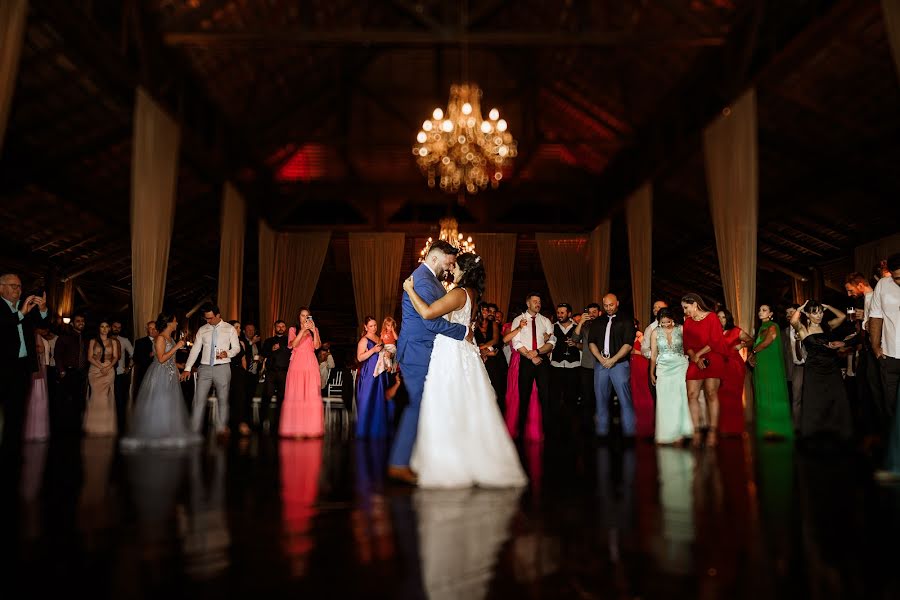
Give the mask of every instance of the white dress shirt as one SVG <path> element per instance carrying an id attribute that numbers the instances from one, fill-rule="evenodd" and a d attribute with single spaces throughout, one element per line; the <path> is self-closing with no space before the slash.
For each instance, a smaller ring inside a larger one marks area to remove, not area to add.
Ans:
<path id="1" fill-rule="evenodd" d="M 511 320 L 516 327 L 523 318 L 527 320 L 527 324 L 512 340 L 513 349 L 518 352 L 521 347 L 531 351 L 533 345 L 532 334 L 532 318 L 536 324 L 537 348 L 540 349 L 544 344 L 549 343 L 555 348 L 556 340 L 554 334 L 553 325 L 548 318 L 540 314 L 532 316 L 527 311 Z"/>
<path id="2" fill-rule="evenodd" d="M 654 320 L 644 331 L 641 343 L 641 353 L 645 358 L 650 359 L 652 352 L 651 344 L 652 336 L 659 325 L 658 320 Z"/>
<path id="3" fill-rule="evenodd" d="M 869 318 L 878 318 L 883 319 L 881 343 L 881 347 L 885 355 L 895 359 L 900 358 L 900 288 L 890 276 L 880 280 L 875 288 L 870 307 Z"/>
<path id="4" fill-rule="evenodd" d="M 796 341 L 798 340 L 797 333 L 794 328 L 789 326 L 789 335 L 792 360 L 794 365 L 800 366 L 805 364 L 806 356 L 806 351 L 801 342 L 801 356 L 797 356 L 796 349 L 797 348 Z"/>
<path id="5" fill-rule="evenodd" d="M 44 348 L 43 359 L 43 364 L 46 366 L 55 366 L 55 346 L 59 336 L 54 336 L 52 339 L 48 340 L 42 337 L 40 338 Z"/>
<path id="6" fill-rule="evenodd" d="M 118 335 L 117 339 L 120 345 L 122 352 L 116 368 L 116 373 L 120 375 L 126 373 L 126 363 L 127 365 L 126 352 L 129 357 L 133 357 L 134 353 L 134 349 L 132 343 L 126 338 Z"/>
<path id="7" fill-rule="evenodd" d="M 870 317 L 871 305 L 874 294 L 874 290 L 871 292 L 866 292 L 864 296 L 864 310 L 863 329 L 867 330 L 869 315 Z"/>
<path id="8" fill-rule="evenodd" d="M 551 361 L 551 367 L 571 368 L 580 367 L 581 365 L 580 352 L 579 355 L 579 360 L 575 362 L 563 361 Z M 558 325 L 563 332 L 571 337 L 570 332 L 574 332 L 576 325 L 571 319 L 567 327 L 557 322 L 556 325 Z M 554 342 L 554 347 L 557 340 L 554 334 L 553 338 Z"/>
<path id="9" fill-rule="evenodd" d="M 210 354 L 212 350 L 211 344 L 214 330 L 216 334 L 216 340 L 214 355 L 222 351 L 228 352 L 226 358 L 215 358 L 212 366 L 229 364 L 231 358 L 237 355 L 241 349 L 239 338 L 233 326 L 222 320 L 218 325 L 214 326 L 208 323 L 202 326 L 198 331 L 184 370 L 189 373 L 198 358 L 201 365 L 210 365 Z"/>

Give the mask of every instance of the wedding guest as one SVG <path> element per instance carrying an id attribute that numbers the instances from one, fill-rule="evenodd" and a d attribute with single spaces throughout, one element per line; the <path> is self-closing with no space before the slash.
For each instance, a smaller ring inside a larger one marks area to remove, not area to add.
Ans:
<path id="1" fill-rule="evenodd" d="M 288 346 L 293 350 L 286 379 L 285 396 L 279 427 L 279 434 L 283 437 L 305 438 L 322 437 L 324 433 L 324 411 L 319 384 L 320 375 L 315 355 L 315 351 L 321 344 L 318 330 L 308 308 L 301 307 L 296 325 L 290 328 L 288 334 Z"/>
<path id="2" fill-rule="evenodd" d="M 651 348 L 650 369 L 650 379 L 656 390 L 657 396 L 655 426 L 655 439 L 657 444 L 681 444 L 684 438 L 692 436 L 694 431 L 688 404 L 686 378 L 689 362 L 688 357 L 684 355 L 682 326 L 676 324 L 673 311 L 667 307 L 661 307 L 656 315 L 658 327 L 653 330 L 648 344 Z"/>
<path id="3" fill-rule="evenodd" d="M 398 337 L 396 320 L 389 316 L 384 318 L 379 335 L 383 348 L 381 353 L 383 369 L 390 373 L 396 372 L 396 346 Z M 334 368 L 333 363 L 331 368 Z"/>
<path id="4" fill-rule="evenodd" d="M 640 438 L 652 438 L 654 434 L 655 419 L 654 412 L 654 401 L 651 393 L 650 368 L 650 363 L 643 353 L 643 348 L 652 344 L 651 338 L 646 338 L 641 330 L 639 320 L 633 319 L 636 335 L 630 355 L 630 380 L 633 406 L 635 413 L 635 428 L 636 436 Z"/>
<path id="5" fill-rule="evenodd" d="M 0 305 L 0 369 L 0 380 L 5 388 L 0 396 L 0 404 L 4 413 L 2 445 L 3 454 L 13 459 L 21 455 L 24 420 L 30 384 L 33 375 L 38 369 L 38 358 L 35 348 L 35 328 L 47 323 L 48 312 L 45 294 L 38 296 L 32 294 L 22 298 L 22 280 L 15 274 L 8 273 L 0 275 L 0 296 L 4 300 Z"/>
<path id="6" fill-rule="evenodd" d="M 88 379 L 90 391 L 84 418 L 83 430 L 87 436 L 102 436 L 115 435 L 117 431 L 116 409 L 114 387 L 116 365 L 119 361 L 120 349 L 118 342 L 109 335 L 111 329 L 108 321 L 102 321 L 99 325 L 97 335 L 89 341 L 88 360 L 91 365 L 88 372 Z"/>
<path id="7" fill-rule="evenodd" d="M 555 411 L 561 414 L 567 414 L 571 410 L 576 409 L 579 390 L 579 373 L 581 358 L 576 342 L 572 339 L 576 326 L 572 318 L 572 306 L 567 303 L 559 303 L 556 308 L 557 321 L 553 326 L 553 333 L 556 343 L 550 356 L 551 362 L 551 401 Z"/>
<path id="8" fill-rule="evenodd" d="M 133 358 L 134 366 L 134 374 L 133 389 L 136 396 L 140 388 L 144 374 L 154 359 L 154 341 L 157 334 L 156 321 L 147 321 L 146 328 L 147 335 L 135 341 Z"/>
<path id="9" fill-rule="evenodd" d="M 511 353 L 511 349 L 509 344 L 505 343 L 502 338 L 507 332 L 503 330 L 507 324 L 504 319 L 504 314 L 499 308 L 494 311 L 494 320 L 500 329 L 502 353 L 508 370 Z M 507 379 L 507 384 L 504 389 L 508 389 L 508 376 Z"/>
<path id="10" fill-rule="evenodd" d="M 55 437 L 59 434 L 81 434 L 85 404 L 88 361 L 88 338 L 84 334 L 86 321 L 84 315 L 76 314 L 72 319 L 69 328 L 59 338 L 56 345 L 56 363 L 59 380 L 59 397 L 51 399 L 51 435 Z"/>
<path id="11" fill-rule="evenodd" d="M 591 325 L 599 317 L 601 309 L 600 305 L 596 303 L 591 303 L 586 306 L 573 334 L 572 339 L 581 353 L 581 369 L 579 373 L 580 383 L 580 399 L 583 425 L 586 432 L 593 435 L 596 427 L 594 415 L 595 415 L 594 371 L 595 359 L 588 346 L 588 342 Z"/>
<path id="12" fill-rule="evenodd" d="M 519 392 L 518 381 L 521 356 L 518 352 L 510 350 L 510 360 L 507 375 L 507 383 L 505 401 L 505 421 L 510 435 L 514 440 L 518 438 L 519 400 Z M 536 383 L 532 383 L 529 405 L 529 413 L 526 417 L 525 440 L 531 442 L 543 440 L 543 430 L 540 403 Z M 514 329 L 510 323 L 505 324 L 502 330 L 503 336 L 502 340 L 505 346 L 511 348 L 513 340 L 529 325 L 528 319 L 520 318 L 517 325 Z"/>
<path id="13" fill-rule="evenodd" d="M 357 376 L 357 414 L 356 437 L 362 439 L 384 439 L 387 435 L 387 409 L 385 399 L 385 391 L 389 385 L 386 372 L 375 375 L 380 353 L 384 346 L 377 333 L 377 321 L 368 315 L 364 320 L 364 328 L 356 350 L 356 358 L 360 365 Z"/>
<path id="14" fill-rule="evenodd" d="M 264 341 L 261 352 L 264 359 L 265 382 L 262 402 L 264 407 L 275 397 L 275 404 L 270 425 L 269 431 L 274 432 L 279 431 L 280 421 L 280 413 L 284 402 L 286 378 L 291 358 L 291 349 L 288 343 L 286 322 L 279 320 L 274 323 L 274 335 Z M 261 415 L 260 426 L 266 419 Z"/>
<path id="15" fill-rule="evenodd" d="M 248 383 L 247 373 L 248 369 L 248 345 L 242 338 L 242 332 L 241 323 L 235 319 L 227 322 L 234 328 L 240 348 L 237 354 L 231 357 L 230 365 L 231 379 L 228 398 L 230 419 L 229 426 L 232 430 L 237 430 L 241 436 L 248 436 L 251 431 L 245 417 L 245 407 Z"/>
<path id="16" fill-rule="evenodd" d="M 779 328 L 773 319 L 774 314 L 769 305 L 763 303 L 759 308 L 758 315 L 761 322 L 754 342 L 751 347 L 751 364 L 754 368 L 753 374 L 754 392 L 756 407 L 756 435 L 771 439 L 788 439 L 792 437 L 793 429 L 792 420 L 789 409 L 788 394 L 784 372 L 784 360 Z"/>
<path id="17" fill-rule="evenodd" d="M 690 361 L 686 376 L 689 402 L 694 429 L 692 444 L 695 448 L 701 445 L 700 424 L 700 392 L 704 394 L 707 406 L 709 427 L 706 442 L 709 447 L 717 447 L 718 439 L 719 409 L 718 392 L 724 368 L 725 356 L 724 336 L 721 325 L 713 311 L 707 307 L 698 294 L 690 293 L 681 298 L 681 302 L 685 317 L 683 328 L 683 344 Z"/>
<path id="18" fill-rule="evenodd" d="M 247 351 L 246 358 L 247 367 L 246 372 L 245 398 L 243 408 L 243 415 L 252 415 L 252 406 L 253 400 L 256 395 L 260 376 L 261 365 L 263 358 L 260 351 L 261 341 L 254 324 L 248 323 L 244 325 L 243 332 L 240 337 L 243 344 Z"/>
<path id="19" fill-rule="evenodd" d="M 25 415 L 24 437 L 25 441 L 43 441 L 49 438 L 49 398 L 47 368 L 45 355 L 48 351 L 45 345 L 45 341 L 42 336 L 42 332 L 48 331 L 44 325 L 40 325 L 36 330 L 35 341 L 35 348 L 37 356 L 38 370 L 32 374 L 30 391 L 25 410 Z"/>
<path id="20" fill-rule="evenodd" d="M 316 355 L 319 368 L 321 392 L 324 396 L 327 392 L 327 387 L 331 374 L 335 364 L 329 348 L 323 346 L 317 350 Z"/>
<path id="21" fill-rule="evenodd" d="M 794 328 L 790 325 L 793 315 L 799 308 L 799 304 L 793 304 L 784 311 L 788 324 L 782 332 L 783 350 L 785 357 L 785 373 L 791 400 L 791 412 L 794 431 L 799 432 L 800 407 L 805 368 L 806 352 Z"/>
<path id="22" fill-rule="evenodd" d="M 231 358 L 238 354 L 241 349 L 237 333 L 233 327 L 222 320 L 219 307 L 212 304 L 206 304 L 199 309 L 203 319 L 207 323 L 198 330 L 184 369 L 180 377 L 182 381 L 190 379 L 193 366 L 200 360 L 197 372 L 197 384 L 192 411 L 192 431 L 199 433 L 203 424 L 205 410 L 211 388 L 215 388 L 216 401 L 218 416 L 214 424 L 219 439 L 224 440 L 231 433 L 228 427 L 229 419 L 229 404 L 231 376 Z"/>
<path id="23" fill-rule="evenodd" d="M 805 438 L 822 435 L 834 435 L 843 440 L 849 440 L 852 434 L 852 415 L 843 381 L 838 350 L 845 345 L 843 340 L 836 339 L 832 331 L 842 324 L 846 317 L 845 313 L 831 306 L 811 300 L 805 303 L 792 318 L 791 325 L 797 332 L 807 352 L 807 356 L 801 404 L 800 435 Z M 824 320 L 826 309 L 836 316 L 828 322 Z M 806 326 L 801 321 L 801 315 L 807 318 Z"/>
<path id="24" fill-rule="evenodd" d="M 889 257 L 886 263 L 890 276 L 880 280 L 876 286 L 873 294 L 869 317 L 869 335 L 874 355 L 878 360 L 880 366 L 885 412 L 892 417 L 897 411 L 896 403 L 900 386 L 900 252 Z"/>
<path id="25" fill-rule="evenodd" d="M 507 366 L 500 352 L 501 328 L 493 319 L 493 311 L 491 305 L 483 302 L 480 309 L 480 317 L 477 321 L 474 331 L 474 340 L 478 346 L 501 411 L 503 411 L 503 401 L 505 397 Z"/>
<path id="26" fill-rule="evenodd" d="M 733 314 L 728 310 L 724 308 L 716 312 L 724 332 L 726 356 L 719 393 L 720 409 L 719 429 L 722 435 L 740 435 L 745 431 L 743 396 L 746 372 L 745 362 L 741 350 L 752 345 L 753 339 L 739 327 L 735 326 Z"/>
<path id="27" fill-rule="evenodd" d="M 525 422 L 530 410 L 532 387 L 536 382 L 543 420 L 545 434 L 552 435 L 556 426 L 554 415 L 550 413 L 549 388 L 549 366 L 548 357 L 554 348 L 553 327 L 549 319 L 540 314 L 542 300 L 540 294 L 533 292 L 526 295 L 525 301 L 527 310 L 513 320 L 527 319 L 528 325 L 513 338 L 513 349 L 521 355 L 519 366 L 518 386 L 519 392 L 517 435 L 518 439 L 524 439 Z"/>
<path id="28" fill-rule="evenodd" d="M 644 331 L 643 335 L 642 352 L 643 356 L 648 359 L 650 359 L 652 334 L 654 330 L 658 327 L 659 321 L 658 317 L 659 311 L 663 308 L 667 308 L 668 304 L 663 300 L 656 300 L 652 306 L 652 312 L 654 319 L 647 327 Z"/>
<path id="29" fill-rule="evenodd" d="M 633 320 L 619 314 L 619 302 L 617 297 L 610 293 L 603 297 L 603 307 L 604 313 L 591 327 L 589 338 L 589 348 L 596 360 L 594 371 L 594 384 L 596 400 L 597 427 L 596 434 L 602 438 L 609 436 L 609 405 L 613 388 L 620 403 L 622 435 L 628 439 L 636 435 L 636 425 L 630 385 L 630 355 L 636 335 L 636 330 Z"/>
<path id="30" fill-rule="evenodd" d="M 118 431 L 125 431 L 126 422 L 130 401 L 131 373 L 131 364 L 134 354 L 134 348 L 130 341 L 122 335 L 122 325 L 120 321 L 113 320 L 111 324 L 110 337 L 116 340 L 120 349 L 120 356 L 116 366 L 116 372 L 114 388 L 117 424 Z"/>
<path id="31" fill-rule="evenodd" d="M 845 289 L 852 300 L 863 305 L 861 309 L 856 308 L 853 314 L 848 313 L 848 317 L 856 327 L 861 336 L 856 373 L 858 403 L 863 433 L 870 439 L 870 443 L 877 443 L 882 438 L 886 438 L 891 422 L 889 409 L 886 405 L 882 385 L 880 368 L 868 335 L 871 307 L 875 292 L 865 277 L 859 272 L 849 274 L 845 279 Z"/>

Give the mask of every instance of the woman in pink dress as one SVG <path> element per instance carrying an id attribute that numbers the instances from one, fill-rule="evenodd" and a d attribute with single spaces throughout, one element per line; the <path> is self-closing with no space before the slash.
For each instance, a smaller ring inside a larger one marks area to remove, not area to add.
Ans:
<path id="1" fill-rule="evenodd" d="M 505 419 L 508 431 L 513 439 L 517 437 L 519 402 L 518 376 L 520 357 L 519 352 L 513 350 L 510 355 L 510 361 L 507 376 L 507 386 L 505 398 L 506 406 Z M 543 441 L 542 418 L 536 385 L 533 383 L 529 408 L 529 412 L 526 422 L 525 437 L 526 441 Z M 504 344 L 511 344 L 513 339 L 527 323 L 523 320 L 514 330 L 511 323 L 504 324 L 502 331 Z"/>
<path id="2" fill-rule="evenodd" d="M 24 431 L 25 441 L 43 441 L 49 438 L 48 411 L 48 394 L 47 371 L 44 354 L 45 349 L 41 335 L 36 335 L 36 342 L 39 370 L 33 374 L 30 393 L 26 410 L 26 419 Z"/>
<path id="3" fill-rule="evenodd" d="M 726 354 L 727 358 L 719 390 L 719 401 L 720 405 L 719 426 L 720 433 L 724 435 L 740 435 L 745 431 L 743 396 L 746 369 L 744 360 L 740 350 L 748 345 L 752 345 L 753 339 L 740 328 L 735 325 L 733 315 L 726 309 L 720 309 L 717 314 L 724 331 Z"/>
<path id="4" fill-rule="evenodd" d="M 636 428 L 635 433 L 638 438 L 653 438 L 655 430 L 655 410 L 650 388 L 649 376 L 650 362 L 642 353 L 643 335 L 637 319 L 634 319 L 637 334 L 630 357 L 630 377 L 633 407 L 635 412 Z M 650 344 L 650 340 L 646 340 L 646 344 Z"/>
<path id="5" fill-rule="evenodd" d="M 319 333 L 307 307 L 301 307 L 297 326 L 289 328 L 288 344 L 292 351 L 291 360 L 286 378 L 285 395 L 279 429 L 279 433 L 282 437 L 301 438 L 323 437 L 324 433 L 324 411 L 321 395 L 319 367 L 315 352 L 321 345 Z"/>

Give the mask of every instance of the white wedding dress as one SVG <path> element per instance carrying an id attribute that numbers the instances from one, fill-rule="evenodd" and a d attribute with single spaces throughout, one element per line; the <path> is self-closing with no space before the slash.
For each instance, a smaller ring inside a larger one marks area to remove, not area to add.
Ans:
<path id="1" fill-rule="evenodd" d="M 477 346 L 471 342 L 459 341 L 439 334 L 435 340 L 423 391 L 416 442 L 411 461 L 411 468 L 417 472 L 419 486 L 426 488 L 463 488 L 475 485 L 485 487 L 519 487 L 527 484 L 527 479 L 498 407 L 495 394 Z M 454 323 L 471 326 L 471 300 L 468 295 L 464 307 L 444 316 Z"/>

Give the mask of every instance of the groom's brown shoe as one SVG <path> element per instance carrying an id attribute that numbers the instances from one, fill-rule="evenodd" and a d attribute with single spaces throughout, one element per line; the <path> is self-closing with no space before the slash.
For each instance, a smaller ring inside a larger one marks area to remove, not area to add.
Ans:
<path id="1" fill-rule="evenodd" d="M 409 467 L 403 466 L 389 466 L 387 474 L 389 479 L 411 485 L 417 485 L 417 476 Z"/>

